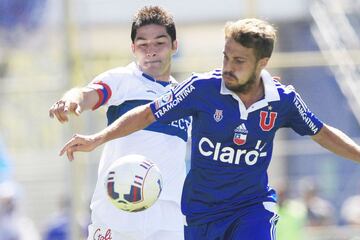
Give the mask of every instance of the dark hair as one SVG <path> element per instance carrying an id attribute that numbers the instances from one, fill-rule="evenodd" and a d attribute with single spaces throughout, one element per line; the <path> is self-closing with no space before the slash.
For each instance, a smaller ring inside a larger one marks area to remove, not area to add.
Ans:
<path id="1" fill-rule="evenodd" d="M 228 22 L 225 27 L 225 38 L 233 38 L 235 41 L 248 48 L 253 48 L 256 56 L 257 60 L 263 58 L 271 56 L 276 38 L 276 30 L 270 24 L 265 21 L 253 18 L 248 19 L 244 19 L 234 22 Z"/>
<path id="2" fill-rule="evenodd" d="M 138 28 L 139 28 L 146 25 L 152 24 L 156 24 L 162 26 L 164 26 L 172 41 L 172 42 L 176 40 L 176 31 L 175 24 L 173 20 L 173 17 L 164 9 L 158 6 L 146 6 L 142 8 L 135 14 L 135 15 L 133 19 L 131 31 L 131 39 L 133 43 L 134 43 L 136 36 Z"/>

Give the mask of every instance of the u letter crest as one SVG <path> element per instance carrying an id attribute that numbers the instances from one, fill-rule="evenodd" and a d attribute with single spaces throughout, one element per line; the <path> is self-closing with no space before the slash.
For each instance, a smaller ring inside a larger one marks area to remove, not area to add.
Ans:
<path id="1" fill-rule="evenodd" d="M 277 112 L 273 112 L 261 111 L 260 114 L 260 126 L 263 131 L 269 131 L 274 127 L 276 118 L 277 118 Z M 270 117 L 269 115 L 270 113 Z"/>

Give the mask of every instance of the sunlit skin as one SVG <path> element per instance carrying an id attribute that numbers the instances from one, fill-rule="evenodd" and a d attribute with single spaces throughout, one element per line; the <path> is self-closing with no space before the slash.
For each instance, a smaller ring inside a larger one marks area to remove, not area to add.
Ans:
<path id="1" fill-rule="evenodd" d="M 231 38 L 227 38 L 225 41 L 223 64 L 223 72 L 222 74 L 225 85 L 228 89 L 236 93 L 247 107 L 251 106 L 255 102 L 262 98 L 264 94 L 264 89 L 262 81 L 260 77 L 261 70 L 265 67 L 268 61 L 268 58 L 256 59 L 254 49 L 245 47 Z"/>
<path id="2" fill-rule="evenodd" d="M 177 50 L 177 42 L 176 40 L 172 42 L 171 39 L 164 26 L 153 24 L 140 27 L 137 31 L 136 37 L 132 46 L 132 51 L 134 55 L 141 70 L 146 73 L 158 80 L 165 81 L 169 80 L 171 65 L 171 60 L 172 56 Z"/>

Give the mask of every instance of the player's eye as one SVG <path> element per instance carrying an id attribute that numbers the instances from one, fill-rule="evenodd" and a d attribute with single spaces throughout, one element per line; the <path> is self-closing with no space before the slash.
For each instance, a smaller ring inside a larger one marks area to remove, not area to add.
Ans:
<path id="1" fill-rule="evenodd" d="M 147 43 L 143 42 L 137 42 L 136 44 L 137 46 L 142 48 L 147 46 Z"/>
<path id="2" fill-rule="evenodd" d="M 244 60 L 236 59 L 235 62 L 237 64 L 241 64 L 245 62 Z"/>

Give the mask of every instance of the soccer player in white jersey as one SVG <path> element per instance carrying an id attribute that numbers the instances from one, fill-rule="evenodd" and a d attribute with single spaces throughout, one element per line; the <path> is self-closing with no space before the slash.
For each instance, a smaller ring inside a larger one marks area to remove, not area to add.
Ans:
<path id="1" fill-rule="evenodd" d="M 313 140 L 330 151 L 360 163 L 360 147 L 341 131 L 322 122 L 311 112 L 293 87 L 283 85 L 276 80 L 264 69 L 271 56 L 276 36 L 276 32 L 270 24 L 258 19 L 244 19 L 229 23 L 225 26 L 225 44 L 223 54 L 223 68 L 204 74 L 195 74 L 178 86 L 153 102 L 139 107 L 124 115 L 104 130 L 92 135 L 76 135 L 65 145 L 60 154 L 67 153 L 68 158 L 72 160 L 74 151 L 90 151 L 104 142 L 123 136 L 140 129 L 155 121 L 165 123 L 181 117 L 193 116 L 191 167 L 184 184 L 182 199 L 182 211 L 186 215 L 185 240 L 275 240 L 277 216 L 275 209 L 276 201 L 276 193 L 268 184 L 267 170 L 272 156 L 273 141 L 276 131 L 280 128 L 291 128 L 299 134 L 311 136 Z"/>
<path id="2" fill-rule="evenodd" d="M 89 227 L 89 239 L 165 240 L 183 240 L 183 216 L 180 208 L 181 192 L 186 174 L 185 157 L 187 136 L 187 130 L 190 124 L 190 118 L 180 118 L 171 122 L 171 124 L 155 123 L 140 131 L 122 139 L 117 139 L 106 144 L 99 165 L 98 178 L 91 204 L 92 217 L 92 223 Z M 85 110 L 94 110 L 103 105 L 107 104 L 108 108 L 107 112 L 108 124 L 110 124 L 120 116 L 134 107 L 149 103 L 171 89 L 176 83 L 175 79 L 170 76 L 171 59 L 177 48 L 175 24 L 171 16 L 162 7 L 143 7 L 135 16 L 132 25 L 131 36 L 132 42 L 131 49 L 137 60 L 127 66 L 113 69 L 99 75 L 86 87 L 73 89 L 68 92 L 50 108 L 50 116 L 55 117 L 61 122 L 68 122 L 68 113 L 72 112 L 78 115 Z M 145 211 L 136 213 L 129 213 L 116 209 L 107 198 L 104 185 L 105 178 L 108 168 L 112 162 L 120 157 L 129 154 L 141 154 L 157 164 L 162 173 L 164 184 L 159 200 L 150 208 Z"/>

